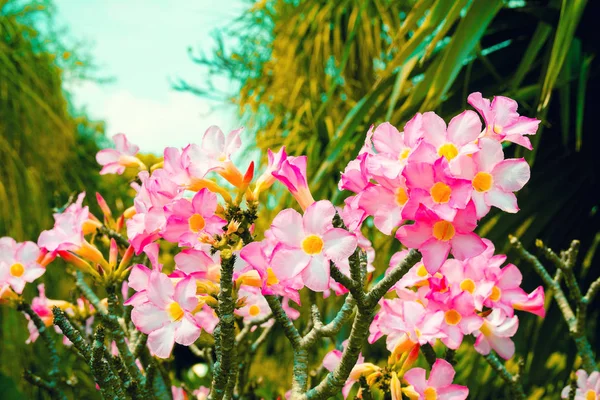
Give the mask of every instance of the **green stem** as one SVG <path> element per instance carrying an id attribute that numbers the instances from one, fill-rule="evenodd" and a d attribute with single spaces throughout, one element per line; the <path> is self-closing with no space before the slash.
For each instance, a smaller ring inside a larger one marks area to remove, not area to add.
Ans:
<path id="1" fill-rule="evenodd" d="M 74 347 L 75 347 L 87 362 L 91 359 L 91 351 L 89 346 L 79 331 L 73 327 L 73 326 L 69 321 L 66 315 L 62 310 L 55 306 L 52 311 L 54 316 L 54 324 L 60 328 L 64 336 L 65 336 L 72 342 Z"/>
<path id="2" fill-rule="evenodd" d="M 67 400 L 67 397 L 61 391 L 57 389 L 55 383 L 49 382 L 38 376 L 33 374 L 30 370 L 24 370 L 24 379 L 30 383 L 43 389 L 47 391 L 50 395 L 52 399 L 63 400 Z"/>
<path id="3" fill-rule="evenodd" d="M 493 352 L 491 352 L 484 357 L 489 364 L 495 371 L 510 387 L 512 393 L 513 399 L 518 400 L 522 400 L 526 399 L 526 396 L 522 386 L 518 379 L 517 379 L 506 369 L 504 365 L 496 356 Z"/>
<path id="4" fill-rule="evenodd" d="M 217 361 L 214 366 L 214 371 L 211 394 L 209 398 L 212 400 L 219 400 L 224 397 L 227 385 L 234 370 L 235 348 L 235 318 L 234 313 L 235 307 L 235 303 L 232 296 L 233 282 L 233 268 L 235 260 L 235 256 L 230 257 L 222 260 L 221 267 L 220 290 L 218 296 L 218 310 L 219 322 L 217 327 L 215 340 L 218 341 L 217 346 Z"/>
<path id="5" fill-rule="evenodd" d="M 54 339 L 50 334 L 49 330 L 36 312 L 34 312 L 29 303 L 22 302 L 17 305 L 18 310 L 28 315 L 36 327 L 41 338 L 46 346 L 50 359 L 51 367 L 48 373 L 51 385 L 56 385 L 55 378 L 59 371 L 60 359 L 56 350 L 56 344 Z"/>

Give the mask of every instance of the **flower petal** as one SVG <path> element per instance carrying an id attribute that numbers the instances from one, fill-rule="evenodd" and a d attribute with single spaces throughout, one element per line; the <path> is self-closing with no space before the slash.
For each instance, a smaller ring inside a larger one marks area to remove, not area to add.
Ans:
<path id="1" fill-rule="evenodd" d="M 328 228 L 332 226 L 332 220 L 335 214 L 335 209 L 331 202 L 325 200 L 321 200 L 312 204 L 307 208 L 303 217 L 303 222 L 304 232 L 307 234 L 313 234 L 322 235 Z M 298 226 L 294 229 L 298 230 Z"/>
<path id="2" fill-rule="evenodd" d="M 323 251 L 326 257 L 334 261 L 339 261 L 347 259 L 355 250 L 357 245 L 357 238 L 353 235 L 343 229 L 338 228 L 334 228 L 329 230 L 323 235 L 324 247 Z"/>
<path id="3" fill-rule="evenodd" d="M 319 254 L 312 257 L 307 267 L 303 270 L 301 275 L 304 283 L 308 288 L 316 292 L 323 292 L 329 288 L 330 272 L 330 268 L 329 261 Z"/>

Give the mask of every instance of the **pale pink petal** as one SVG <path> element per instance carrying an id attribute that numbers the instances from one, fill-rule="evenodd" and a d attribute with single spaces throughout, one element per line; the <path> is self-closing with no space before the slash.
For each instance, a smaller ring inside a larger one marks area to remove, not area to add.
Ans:
<path id="1" fill-rule="evenodd" d="M 480 135 L 482 128 L 481 121 L 477 113 L 469 110 L 466 110 L 451 120 L 447 130 L 450 141 L 461 146 L 474 141 Z"/>
<path id="2" fill-rule="evenodd" d="M 342 352 L 338 350 L 333 350 L 328 353 L 327 353 L 323 359 L 322 364 L 324 368 L 331 372 L 332 371 L 338 366 L 341 360 L 342 354 Z"/>
<path id="3" fill-rule="evenodd" d="M 518 288 L 521 284 L 523 278 L 521 273 L 519 269 L 513 264 L 509 264 L 502 269 L 500 278 L 496 284 L 499 288 L 504 289 Z"/>
<path id="4" fill-rule="evenodd" d="M 165 310 L 157 307 L 150 303 L 145 303 L 133 308 L 131 315 L 132 321 L 138 330 L 147 334 L 161 327 L 165 324 L 170 322 L 169 316 Z"/>
<path id="5" fill-rule="evenodd" d="M 201 328 L 196 325 L 196 321 L 190 316 L 186 315 L 176 326 L 175 330 L 174 341 L 179 344 L 186 346 L 193 344 L 199 337 L 201 332 Z"/>
<path id="6" fill-rule="evenodd" d="M 518 115 L 516 111 L 518 107 L 518 103 L 514 100 L 504 96 L 495 96 L 491 104 L 491 108 L 492 108 L 495 114 L 495 123 L 503 126 L 517 119 Z"/>
<path id="7" fill-rule="evenodd" d="M 480 192 L 476 191 L 472 191 L 472 199 L 475 206 L 477 218 L 480 219 L 484 217 L 484 216 L 488 214 L 491 208 L 485 201 L 485 193 Z"/>
<path id="8" fill-rule="evenodd" d="M 164 309 L 172 300 L 174 293 L 174 289 L 172 281 L 164 274 L 154 270 L 150 277 L 148 289 L 148 294 L 149 300 L 159 307 Z"/>
<path id="9" fill-rule="evenodd" d="M 310 205 L 306 210 L 303 219 L 304 232 L 307 234 L 313 234 L 322 235 L 328 228 L 332 226 L 332 220 L 336 212 L 332 203 L 326 200 L 321 200 Z M 297 226 L 295 229 L 298 230 Z"/>
<path id="10" fill-rule="evenodd" d="M 491 122 L 493 117 L 491 113 L 491 104 L 489 100 L 485 98 L 483 98 L 481 92 L 474 92 L 469 95 L 467 100 L 469 104 L 479 112 L 484 118 L 487 123 Z"/>
<path id="11" fill-rule="evenodd" d="M 120 152 L 114 149 L 104 149 L 97 152 L 96 157 L 96 161 L 101 165 L 106 165 L 110 163 L 117 163 L 119 160 L 120 156 Z"/>
<path id="12" fill-rule="evenodd" d="M 345 230 L 340 228 L 332 228 L 323 235 L 324 247 L 323 251 L 326 257 L 334 261 L 346 260 L 354 251 L 357 245 L 357 238 Z"/>
<path id="13" fill-rule="evenodd" d="M 502 133 L 508 136 L 517 135 L 531 135 L 535 134 L 541 121 L 537 119 L 533 118 L 523 117 L 525 116 L 519 116 L 516 122 L 511 124 L 510 126 L 505 127 Z"/>
<path id="14" fill-rule="evenodd" d="M 437 359 L 433 365 L 429 377 L 428 382 L 428 386 L 435 388 L 441 388 L 450 385 L 454 379 L 455 373 L 454 369 L 450 363 L 443 359 Z"/>
<path id="15" fill-rule="evenodd" d="M 212 125 L 205 132 L 202 139 L 202 149 L 212 157 L 217 156 L 224 151 L 225 145 L 225 136 L 221 129 L 217 126 Z"/>
<path id="16" fill-rule="evenodd" d="M 406 179 L 407 186 L 411 188 L 418 188 L 423 189 L 428 191 L 434 183 L 434 170 L 432 165 L 427 163 L 418 163 L 409 163 L 405 168 L 403 174 Z"/>
<path id="17" fill-rule="evenodd" d="M 301 272 L 302 279 L 306 287 L 317 292 L 323 292 L 329 288 L 330 270 L 329 261 L 319 254 L 312 257 L 307 267 Z"/>
<path id="18" fill-rule="evenodd" d="M 17 246 L 15 257 L 17 260 L 23 264 L 35 263 L 40 254 L 40 250 L 36 244 L 30 241 L 26 241 L 28 242 L 24 242 Z"/>
<path id="19" fill-rule="evenodd" d="M 505 192 L 498 188 L 492 188 L 491 190 L 485 193 L 485 198 L 487 205 L 494 206 L 506 212 L 511 213 L 515 213 L 519 211 L 519 209 L 516 197 L 513 193 L 509 192 Z"/>
<path id="20" fill-rule="evenodd" d="M 160 358 L 168 358 L 170 355 L 174 345 L 175 339 L 175 329 L 174 324 L 167 324 L 167 325 L 159 329 L 152 332 L 148 335 L 148 339 L 147 343 L 151 353 L 156 356 Z"/>
<path id="21" fill-rule="evenodd" d="M 438 395 L 440 399 L 449 400 L 466 400 L 469 393 L 469 389 L 465 386 L 458 385 L 452 384 L 445 387 L 438 389 Z"/>
<path id="22" fill-rule="evenodd" d="M 530 180 L 530 168 L 527 162 L 522 158 L 520 159 L 508 159 L 501 162 L 494 167 L 492 173 L 494 184 L 498 186 L 505 191 L 510 192 L 514 192 L 519 190 Z"/>
<path id="23" fill-rule="evenodd" d="M 480 171 L 491 172 L 494 167 L 504 159 L 504 155 L 501 143 L 496 140 L 486 137 L 479 139 L 479 145 L 481 150 L 473 155 L 473 159 L 478 166 Z"/>
<path id="24" fill-rule="evenodd" d="M 426 371 L 422 368 L 412 368 L 404 374 L 404 378 L 408 383 L 414 387 L 417 392 L 422 393 L 427 388 L 428 384 L 426 377 Z"/>
<path id="25" fill-rule="evenodd" d="M 293 278 L 302 272 L 308 265 L 311 257 L 302 250 L 290 248 L 280 244 L 274 250 L 272 255 L 271 266 L 274 273 L 279 280 L 285 280 Z"/>
<path id="26" fill-rule="evenodd" d="M 490 345 L 496 352 L 499 356 L 505 359 L 510 359 L 514 355 L 515 349 L 515 344 L 510 338 L 493 336 L 486 337 L 490 343 Z"/>
<path id="27" fill-rule="evenodd" d="M 302 228 L 303 224 L 302 217 L 298 212 L 292 209 L 285 209 L 278 214 L 272 221 L 271 230 L 273 234 L 278 240 L 287 245 L 298 248 L 301 246 L 301 243 L 305 236 Z"/>
<path id="28" fill-rule="evenodd" d="M 174 296 L 173 298 L 184 310 L 191 311 L 195 309 L 198 303 L 198 299 L 196 296 L 196 292 L 197 288 L 196 284 L 196 280 L 190 277 L 188 277 L 178 282 L 175 288 Z"/>
<path id="29" fill-rule="evenodd" d="M 136 291 L 140 291 L 148 289 L 148 285 L 151 272 L 152 271 L 142 264 L 136 264 L 131 270 L 128 281 L 128 285 Z"/>
<path id="30" fill-rule="evenodd" d="M 447 141 L 446 134 L 446 125 L 443 119 L 433 112 L 427 112 L 423 114 L 422 121 L 422 127 L 424 134 L 425 140 L 435 146 L 436 148 L 443 144 Z"/>
<path id="31" fill-rule="evenodd" d="M 423 135 L 422 123 L 423 123 L 422 119 L 423 115 L 421 113 L 417 113 L 414 117 L 405 124 L 404 129 L 404 140 L 406 144 L 410 147 L 414 147 L 417 143 L 417 142 Z"/>

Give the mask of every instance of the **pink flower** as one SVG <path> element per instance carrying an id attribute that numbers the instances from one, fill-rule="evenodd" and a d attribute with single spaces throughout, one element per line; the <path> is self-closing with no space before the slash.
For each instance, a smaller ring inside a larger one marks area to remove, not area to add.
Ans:
<path id="1" fill-rule="evenodd" d="M 324 291 L 329 287 L 330 269 L 329 263 L 346 259 L 355 251 L 357 244 L 357 240 L 355 236 L 340 228 L 333 228 L 332 221 L 335 214 L 335 209 L 329 201 L 322 200 L 314 203 L 307 208 L 303 217 L 293 209 L 286 209 L 279 213 L 272 222 L 271 230 L 278 243 L 273 252 L 271 263 L 273 270 L 278 279 L 290 279 L 301 274 L 304 284 L 313 291 Z"/>
<path id="2" fill-rule="evenodd" d="M 215 171 L 235 186 L 238 187 L 242 184 L 243 176 L 240 171 L 236 168 L 231 160 L 233 153 L 239 149 L 241 145 L 241 140 L 240 135 L 242 128 L 234 130 L 225 135 L 218 126 L 210 126 L 205 132 L 200 146 L 195 145 L 191 145 L 188 154 L 193 167 L 190 171 L 193 175 L 200 178 L 210 171 Z"/>
<path id="3" fill-rule="evenodd" d="M 465 400 L 469 392 L 468 388 L 460 385 L 452 384 L 455 375 L 455 371 L 450 363 L 442 359 L 437 359 L 433 365 L 428 380 L 426 377 L 426 371 L 421 368 L 414 368 L 408 371 L 404 374 L 404 378 L 411 386 L 404 391 L 412 399 L 427 400 L 431 399 L 442 400 Z"/>
<path id="4" fill-rule="evenodd" d="M 219 282 L 220 278 L 220 271 L 221 261 L 218 252 L 213 255 L 211 255 L 202 250 L 192 249 L 184 249 L 174 257 L 176 268 L 175 272 L 181 271 L 184 276 L 190 275 L 197 279 L 205 279 L 216 282 Z"/>
<path id="5" fill-rule="evenodd" d="M 358 360 L 349 377 L 342 389 L 342 394 L 345 400 L 347 398 L 354 384 L 362 374 L 357 377 L 355 375 L 359 372 L 364 372 L 366 371 L 363 354 L 359 354 Z M 341 361 L 342 355 L 342 351 L 335 349 L 327 353 L 323 359 L 322 366 L 328 371 L 333 372 L 337 368 Z M 379 368 L 371 363 L 366 363 L 372 371 Z M 342 346 L 345 347 L 346 343 L 345 341 Z"/>
<path id="6" fill-rule="evenodd" d="M 452 349 L 458 349 L 463 340 L 463 336 L 470 334 L 479 329 L 483 323 L 483 319 L 476 314 L 472 295 L 468 291 L 464 291 L 457 295 L 449 298 L 442 302 L 430 301 L 427 308 L 431 310 L 440 309 L 444 311 L 444 319 L 440 329 L 447 336 L 441 339 L 446 346 Z"/>
<path id="7" fill-rule="evenodd" d="M 198 168 L 191 161 L 188 153 L 190 152 L 191 145 L 187 145 L 180 153 L 179 149 L 172 147 L 168 147 L 164 149 L 164 160 L 163 169 L 171 180 L 178 185 L 182 187 L 189 187 L 195 179 L 202 179 L 206 173 L 202 168 L 204 168 L 204 164 Z"/>
<path id="8" fill-rule="evenodd" d="M 262 293 L 266 295 L 279 295 L 292 300 L 300 305 L 300 297 L 298 292 L 303 286 L 302 280 L 300 275 L 287 279 L 278 279 L 271 267 L 271 258 L 275 244 L 267 240 L 260 242 L 252 242 L 246 245 L 240 252 L 240 258 L 246 262 L 248 266 L 254 270 L 258 274 L 260 281 Z M 248 284 L 247 280 L 243 279 L 242 283 Z"/>
<path id="9" fill-rule="evenodd" d="M 172 399 L 175 400 L 188 400 L 188 396 L 183 387 L 172 386 L 171 389 L 172 395 Z"/>
<path id="10" fill-rule="evenodd" d="M 282 162 L 281 166 L 276 172 L 272 172 L 273 176 L 287 187 L 290 192 L 298 202 L 301 208 L 305 210 L 316 201 L 313 198 L 307 183 L 307 174 L 306 170 L 307 164 L 307 156 L 301 156 L 299 157 L 287 157 L 287 159 Z"/>
<path id="11" fill-rule="evenodd" d="M 407 219 L 412 219 L 417 208 L 418 204 L 423 204 L 442 218 L 449 219 L 454 218 L 458 209 L 464 209 L 471 198 L 472 189 L 471 184 L 468 180 L 454 178 L 447 173 L 447 163 L 444 158 L 440 158 L 433 165 L 426 163 L 409 163 L 406 167 L 403 174 L 406 178 L 406 183 L 410 191 L 410 202 L 405 207 L 406 210 L 403 216 Z"/>
<path id="12" fill-rule="evenodd" d="M 262 192 L 266 190 L 271 187 L 276 180 L 275 176 L 273 176 L 273 173 L 278 171 L 281 167 L 282 163 L 287 159 L 287 155 L 285 151 L 285 146 L 282 146 L 279 151 L 275 153 L 270 149 L 268 149 L 268 164 L 266 170 L 257 178 L 254 191 L 255 196 L 257 196 Z"/>
<path id="13" fill-rule="evenodd" d="M 428 272 L 432 274 L 438 271 L 450 252 L 459 260 L 464 260 L 482 253 L 487 247 L 478 235 L 472 232 L 476 226 L 475 206 L 470 202 L 464 210 L 459 210 L 454 218 L 449 220 L 443 219 L 421 205 L 415 214 L 415 224 L 401 226 L 395 235 L 406 247 L 418 249 L 423 255 L 423 262 Z"/>
<path id="14" fill-rule="evenodd" d="M 157 243 L 153 243 L 145 247 L 144 251 L 150 260 L 153 269 L 148 268 L 142 264 L 137 264 L 132 267 L 127 283 L 128 287 L 133 289 L 137 292 L 129 297 L 124 304 L 135 306 L 140 305 L 148 301 L 147 291 L 152 271 L 162 271 L 162 264 L 160 264 L 158 260 L 159 246 Z"/>
<path id="15" fill-rule="evenodd" d="M 522 280 L 522 275 L 519 269 L 513 264 L 509 264 L 501 269 L 497 267 L 486 269 L 487 278 L 494 283 L 489 295 L 484 304 L 488 307 L 502 310 L 508 317 L 512 317 L 514 313 L 514 308 L 531 312 L 542 317 L 545 317 L 544 298 L 544 294 L 543 287 L 539 287 L 529 295 L 520 287 Z"/>
<path id="16" fill-rule="evenodd" d="M 82 246 L 84 241 L 84 226 L 89 219 L 90 215 L 88 206 L 83 207 L 82 204 L 85 196 L 85 192 L 78 194 L 77 201 L 69 206 L 61 213 L 56 213 L 53 215 L 55 222 L 54 227 L 50 230 L 46 230 L 41 233 L 38 239 L 38 245 L 42 248 L 50 252 L 56 252 L 62 250 L 74 251 Z"/>
<path id="17" fill-rule="evenodd" d="M 100 172 L 101 175 L 108 174 L 121 174 L 124 172 L 126 167 L 139 166 L 143 166 L 143 164 L 135 155 L 139 152 L 139 147 L 129 142 L 124 134 L 117 134 L 112 137 L 115 144 L 115 149 L 104 149 L 99 151 L 96 155 L 96 159 L 99 164 L 103 166 Z"/>
<path id="18" fill-rule="evenodd" d="M 377 152 L 367 157 L 367 169 L 369 173 L 378 177 L 382 176 L 391 179 L 397 178 L 402 172 L 406 164 L 411 161 L 420 153 L 420 143 L 423 135 L 422 126 L 422 114 L 417 114 L 404 126 L 404 132 L 400 133 L 396 128 L 387 122 L 378 126 L 373 133 L 372 138 L 373 145 Z M 366 144 L 370 143 L 371 139 L 367 138 Z"/>
<path id="19" fill-rule="evenodd" d="M 40 318 L 46 327 L 51 327 L 53 324 L 53 315 L 52 308 L 56 306 L 72 314 L 72 304 L 61 300 L 51 300 L 46 297 L 44 284 L 39 284 L 38 289 L 39 295 L 33 298 L 31 304 L 32 309 Z M 39 332 L 37 327 L 34 322 L 30 319 L 29 315 L 25 313 L 25 317 L 28 319 L 28 323 L 27 327 L 30 335 L 26 342 L 27 344 L 35 342 L 39 336 Z M 59 328 L 55 326 L 55 330 L 60 333 L 62 333 Z M 69 344 L 70 342 L 65 336 L 65 338 Z"/>
<path id="20" fill-rule="evenodd" d="M 339 190 L 349 190 L 355 193 L 359 193 L 370 185 L 370 179 L 367 170 L 367 161 L 368 153 L 362 153 L 355 159 L 349 162 L 341 176 L 338 186 Z"/>
<path id="21" fill-rule="evenodd" d="M 250 323 L 254 321 L 262 319 L 271 313 L 270 308 L 266 300 L 262 295 L 259 288 L 248 286 L 242 286 L 238 292 L 238 301 L 243 298 L 243 306 L 236 309 L 235 313 L 243 318 L 244 323 Z M 274 323 L 271 319 L 268 323 Z"/>
<path id="22" fill-rule="evenodd" d="M 452 295 L 457 295 L 464 291 L 472 295 L 475 309 L 481 311 L 485 300 L 491 293 L 494 282 L 485 279 L 485 266 L 481 267 L 469 261 L 473 259 L 466 261 L 462 261 L 455 259 L 449 259 L 445 261 L 440 270 L 442 274 L 447 280 Z"/>
<path id="23" fill-rule="evenodd" d="M 161 234 L 163 238 L 171 242 L 179 243 L 180 246 L 188 246 L 193 247 L 199 244 L 199 239 L 204 235 L 214 235 L 223 233 L 222 227 L 226 224 L 226 221 L 214 214 L 217 208 L 217 198 L 215 194 L 206 189 L 202 189 L 195 195 L 191 201 L 187 199 L 180 199 L 165 207 L 165 211 L 168 216 L 166 226 Z"/>
<path id="24" fill-rule="evenodd" d="M 369 214 L 374 216 L 374 224 L 383 234 L 390 235 L 393 229 L 399 226 L 404 220 L 403 216 L 407 213 L 404 211 L 407 204 L 414 204 L 409 202 L 409 190 L 405 182 L 405 178 L 399 175 L 396 179 L 378 178 L 379 185 L 371 185 L 359 194 L 359 206 Z M 407 214 L 414 214 L 414 210 Z"/>
<path id="25" fill-rule="evenodd" d="M 499 309 L 494 309 L 484 320 L 484 322 L 480 329 L 473 334 L 476 338 L 474 347 L 478 353 L 485 355 L 489 354 L 492 349 L 500 356 L 505 359 L 509 359 L 514 355 L 515 349 L 514 342 L 510 339 L 516 332 L 518 328 L 518 319 L 516 315 L 512 317 L 508 317 Z"/>
<path id="26" fill-rule="evenodd" d="M 210 389 L 206 387 L 202 386 L 201 387 L 195 390 L 194 390 L 193 394 L 196 396 L 196 400 L 207 400 L 210 393 Z"/>
<path id="27" fill-rule="evenodd" d="M 479 220 L 489 212 L 491 206 L 497 207 L 506 212 L 515 213 L 519 210 L 514 192 L 519 191 L 530 179 L 530 167 L 524 159 L 504 159 L 502 145 L 497 141 L 487 138 L 482 138 L 479 142 L 481 149 L 471 157 L 463 157 L 456 161 L 460 164 L 460 177 L 470 180 L 473 188 L 472 197 L 476 207 Z"/>
<path id="28" fill-rule="evenodd" d="M 9 237 L 4 237 L 0 239 L 0 291 L 4 291 L 4 286 L 10 286 L 15 293 L 22 294 L 25 284 L 32 282 L 44 274 L 46 269 L 41 265 L 37 261 L 41 254 L 40 250 L 36 244 L 32 242 L 28 242 L 18 243 L 13 239 Z"/>
<path id="29" fill-rule="evenodd" d="M 441 330 L 441 324 L 444 318 L 444 311 L 432 311 L 424 307 L 420 302 L 397 299 L 381 301 L 381 308 L 377 315 L 377 323 L 371 326 L 371 336 L 368 340 L 372 343 L 382 335 L 387 335 L 386 344 L 389 351 L 393 351 L 397 346 L 407 340 L 413 343 L 423 344 L 428 343 L 433 344 L 436 339 L 440 339 L 446 336 Z M 380 334 L 376 333 L 379 329 Z"/>
<path id="30" fill-rule="evenodd" d="M 599 398 L 600 394 L 600 372 L 595 371 L 588 375 L 586 371 L 581 369 L 576 372 L 577 380 L 577 386 L 575 394 L 575 400 L 595 400 Z M 570 391 L 570 384 L 561 391 L 561 398 L 568 399 Z"/>
<path id="31" fill-rule="evenodd" d="M 183 191 L 170 177 L 166 171 L 162 169 L 157 169 L 151 175 L 146 171 L 142 171 L 138 175 L 143 185 L 132 184 L 137 193 L 134 199 L 134 205 L 136 213 L 133 217 L 127 220 L 127 234 L 131 244 L 134 247 L 136 254 L 140 254 L 146 246 L 159 238 L 159 233 L 164 227 L 166 223 L 166 217 L 164 207 L 177 199 L 181 198 Z"/>
<path id="32" fill-rule="evenodd" d="M 503 96 L 495 96 L 491 103 L 488 99 L 483 98 L 481 92 L 474 92 L 468 96 L 468 103 L 472 106 L 483 116 L 486 127 L 484 135 L 492 138 L 498 141 L 507 141 L 515 143 L 525 147 L 530 150 L 532 149 L 530 141 L 525 135 L 534 135 L 537 131 L 540 120 L 521 116 L 517 112 L 518 105 L 516 101 Z"/>
<path id="33" fill-rule="evenodd" d="M 457 156 L 471 154 L 477 152 L 478 148 L 475 142 L 481 132 L 481 121 L 479 117 L 475 112 L 467 110 L 452 119 L 447 127 L 443 119 L 433 112 L 427 112 L 423 114 L 422 128 L 424 133 L 424 142 L 433 147 L 428 150 L 434 154 L 428 156 L 434 160 L 440 157 L 444 157 L 448 162 L 452 163 Z"/>
<path id="34" fill-rule="evenodd" d="M 181 279 L 174 287 L 170 278 L 158 271 L 153 271 L 149 279 L 147 291 L 148 302 L 135 306 L 132 311 L 131 318 L 137 329 L 148 335 L 148 345 L 151 353 L 160 358 L 168 358 L 175 342 L 187 346 L 198 340 L 201 330 L 192 312 L 198 307 L 198 299 L 196 295 L 196 281 L 192 278 Z"/>

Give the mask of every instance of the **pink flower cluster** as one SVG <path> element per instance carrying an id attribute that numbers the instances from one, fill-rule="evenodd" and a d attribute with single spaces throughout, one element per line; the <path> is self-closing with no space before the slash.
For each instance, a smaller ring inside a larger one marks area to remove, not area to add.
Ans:
<path id="1" fill-rule="evenodd" d="M 513 310 L 528 311 L 541 317 L 545 316 L 543 287 L 539 287 L 529 294 L 521 288 L 522 275 L 516 266 L 510 263 L 502 267 L 506 259 L 505 255 L 494 255 L 493 243 L 484 239 L 487 248 L 482 254 L 464 261 L 453 259 L 446 260 L 438 272 L 430 274 L 422 262 L 417 263 L 394 287 L 398 298 L 381 300 L 381 309 L 371 327 L 370 343 L 385 335 L 388 349 L 392 351 L 399 346 L 405 346 L 407 341 L 418 344 L 433 343 L 439 338 L 448 348 L 458 349 L 465 335 L 476 336 L 475 349 L 482 354 L 488 354 L 492 349 L 505 359 L 511 358 L 515 350 L 514 344 L 510 338 L 517 332 L 518 319 Z M 390 265 L 394 266 L 405 256 L 406 250 L 393 256 Z"/>

